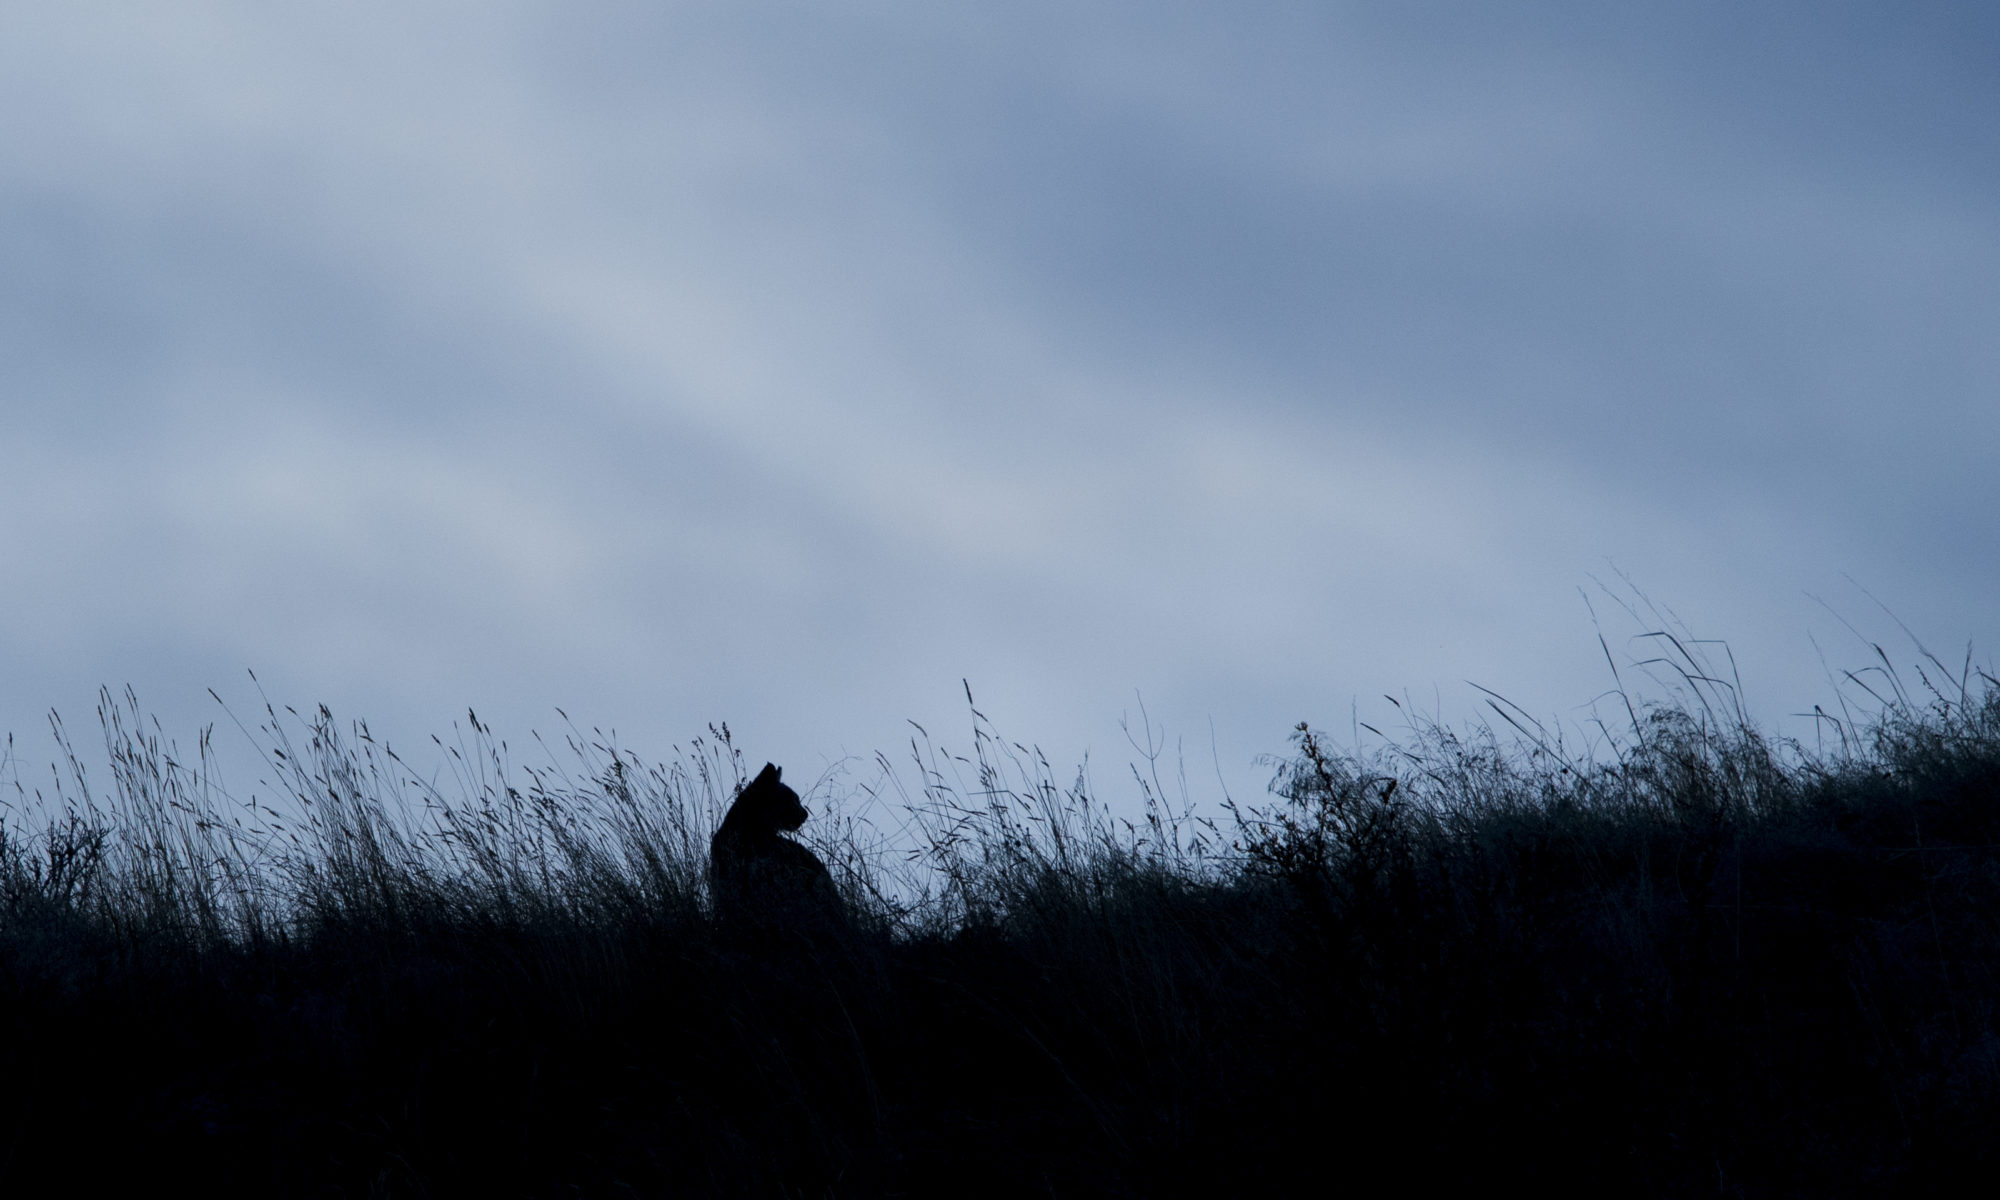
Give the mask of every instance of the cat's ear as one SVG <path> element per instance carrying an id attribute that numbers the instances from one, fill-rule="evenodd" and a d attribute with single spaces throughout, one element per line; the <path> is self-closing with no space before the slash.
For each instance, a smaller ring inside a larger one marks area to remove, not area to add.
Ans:
<path id="1" fill-rule="evenodd" d="M 779 782 L 781 769 L 774 764 L 768 762 L 753 782 L 759 784 L 767 785 Z"/>

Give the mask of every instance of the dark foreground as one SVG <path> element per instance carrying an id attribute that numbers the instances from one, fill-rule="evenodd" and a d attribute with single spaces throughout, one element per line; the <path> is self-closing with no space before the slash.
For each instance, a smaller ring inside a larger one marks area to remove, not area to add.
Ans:
<path id="1" fill-rule="evenodd" d="M 0 1179 L 59 1178 L 86 1192 L 200 1179 L 214 1195 L 1284 1195 L 1312 1172 L 1356 1193 L 1531 1181 L 1557 1193 L 1779 1196 L 1925 1194 L 1993 1174 L 2000 1141 L 2000 692 L 1986 691 L 1888 711 L 1866 737 L 1822 758 L 1778 754 L 1750 731 L 1674 710 L 1640 718 L 1610 763 L 1576 763 L 1548 744 L 1505 750 L 1436 730 L 1364 764 L 1304 733 L 1268 807 L 1241 811 L 1201 848 L 1170 821 L 1120 836 L 1078 795 L 1028 785 L 970 808 L 926 775 L 933 889 L 893 893 L 849 862 L 850 937 L 721 937 L 704 915 L 689 774 L 613 765 L 586 788 L 473 786 L 477 804 L 401 827 L 328 721 L 287 761 L 318 815 L 253 856 L 110 710 L 118 799 L 69 798 L 76 820 L 6 831 L 0 903 Z"/>

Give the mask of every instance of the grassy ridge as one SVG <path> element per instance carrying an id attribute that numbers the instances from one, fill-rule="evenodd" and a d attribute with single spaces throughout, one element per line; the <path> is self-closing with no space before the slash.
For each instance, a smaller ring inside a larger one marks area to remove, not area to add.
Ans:
<path id="1" fill-rule="evenodd" d="M 967 758 L 917 747 L 918 787 L 875 797 L 906 823 L 886 842 L 861 816 L 813 822 L 858 920 L 852 938 L 749 946 L 721 938 L 704 915 L 705 840 L 743 771 L 725 728 L 661 767 L 577 738 L 570 772 L 517 767 L 478 722 L 447 753 L 456 781 L 424 783 L 361 729 L 273 712 L 261 735 L 287 810 L 239 805 L 107 697 L 108 787 L 72 752 L 61 791 L 32 800 L 17 787 L 0 834 L 0 1169 L 16 1180 L 53 1170 L 90 1184 L 200 1174 L 224 1194 L 935 1194 L 942 1188 L 1056 1194 L 1243 1194 L 1314 1166 L 1358 1189 L 1529 1178 L 1555 1189 L 1770 1196 L 1908 1193 L 1994 1163 L 2000 1127 L 2000 684 L 1972 672 L 1940 686 L 1932 663 L 1921 702 L 1896 689 L 1825 752 L 1773 745 L 1724 704 L 1634 710 L 1626 733 L 1582 757 L 1515 712 L 1511 740 L 1428 725 L 1375 753 L 1342 752 L 1302 725 L 1267 800 L 1196 821 L 1142 778 L 1148 820 L 1129 825 L 979 724 Z M 84 1128 L 104 1150 L 85 1163 L 49 1158 Z"/>

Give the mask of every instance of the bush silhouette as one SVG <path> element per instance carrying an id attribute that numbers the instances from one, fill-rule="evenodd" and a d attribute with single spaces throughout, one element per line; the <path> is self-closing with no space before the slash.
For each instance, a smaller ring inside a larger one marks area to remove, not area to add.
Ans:
<path id="1" fill-rule="evenodd" d="M 1291 1195 L 1316 1170 L 1337 1190 L 1434 1192 L 1532 1180 L 1540 1195 L 1868 1196 L 1942 1193 L 2000 1159 L 2000 684 L 1984 675 L 1895 706 L 1824 754 L 1774 742 L 1701 708 L 1635 711 L 1630 736 L 1586 758 L 1543 736 L 1522 745 L 1425 724 L 1389 752 L 1361 754 L 1301 727 L 1264 803 L 1244 805 L 1222 831 L 1155 801 L 1136 827 L 978 725 L 970 757 L 922 753 L 923 795 L 904 804 L 922 860 L 860 845 L 851 815 L 817 856 L 789 838 L 811 815 L 771 764 L 749 782 L 725 730 L 663 765 L 577 741 L 584 774 L 508 772 L 499 742 L 474 723 L 460 796 L 434 789 L 365 733 L 346 737 L 327 712 L 273 725 L 271 762 L 296 812 L 236 811 L 126 707 L 105 703 L 110 792 L 76 760 L 49 804 L 17 787 L 0 750 L 0 1029 L 0 1171 L 16 1179 L 83 1128 L 103 1132 L 96 1180 L 198 1179 L 211 1195 L 932 1195 Z"/>

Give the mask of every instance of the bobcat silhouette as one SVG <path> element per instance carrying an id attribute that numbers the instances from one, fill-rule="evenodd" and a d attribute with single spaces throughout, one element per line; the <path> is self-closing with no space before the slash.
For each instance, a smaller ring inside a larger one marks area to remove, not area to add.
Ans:
<path id="1" fill-rule="evenodd" d="M 725 926 L 795 931 L 807 934 L 845 929 L 846 911 L 825 865 L 813 852 L 782 834 L 797 830 L 811 814 L 794 790 L 780 781 L 781 769 L 768 762 L 759 774 L 742 788 L 711 841 L 710 882 L 716 917 Z"/>

